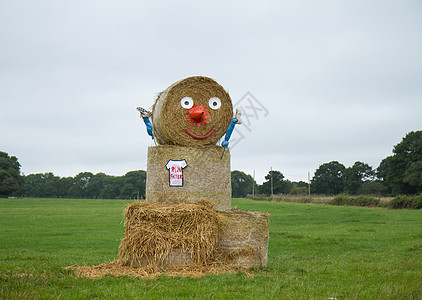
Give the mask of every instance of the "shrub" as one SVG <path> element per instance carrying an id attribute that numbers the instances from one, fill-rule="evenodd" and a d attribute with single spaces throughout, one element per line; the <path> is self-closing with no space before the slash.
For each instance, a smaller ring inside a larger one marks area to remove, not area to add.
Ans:
<path id="1" fill-rule="evenodd" d="M 380 202 L 380 201 L 378 198 L 365 195 L 367 196 L 359 196 L 356 198 L 355 199 L 355 205 L 360 206 L 379 206 Z"/>
<path id="2" fill-rule="evenodd" d="M 291 195 L 307 195 L 308 193 L 308 188 L 306 187 L 298 187 L 296 186 L 292 188 L 290 192 Z"/>
<path id="3" fill-rule="evenodd" d="M 414 199 L 413 204 L 413 208 L 416 209 L 422 209 L 422 194 L 420 195 Z"/>
<path id="4" fill-rule="evenodd" d="M 298 202 L 301 203 L 307 204 L 312 203 L 312 200 L 311 199 L 307 197 L 302 197 L 304 198 L 300 198 Z"/>
<path id="5" fill-rule="evenodd" d="M 380 202 L 380 200 L 375 197 L 369 196 L 360 196 L 354 197 L 343 194 L 340 194 L 336 196 L 329 202 L 329 204 L 341 206 L 379 206 Z"/>
<path id="6" fill-rule="evenodd" d="M 330 203 L 328 204 L 341 206 L 344 205 L 351 205 L 347 203 L 350 203 L 349 196 L 345 194 L 340 194 L 336 196 L 333 199 L 327 203 Z"/>
<path id="7" fill-rule="evenodd" d="M 250 194 L 249 194 L 245 197 L 248 199 L 262 201 L 271 201 L 271 197 L 264 194 L 255 194 L 254 196 Z"/>
<path id="8" fill-rule="evenodd" d="M 413 208 L 413 205 L 414 197 L 410 196 L 402 195 L 398 196 L 395 197 L 395 198 L 391 200 L 389 204 L 389 208 L 394 209 L 409 209 Z"/>

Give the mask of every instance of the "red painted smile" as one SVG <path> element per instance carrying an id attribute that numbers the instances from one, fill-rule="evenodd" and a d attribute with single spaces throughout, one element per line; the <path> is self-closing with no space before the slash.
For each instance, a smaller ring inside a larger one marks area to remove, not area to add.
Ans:
<path id="1" fill-rule="evenodd" d="M 215 130 L 215 128 L 212 128 L 209 132 L 204 135 L 201 136 L 196 134 L 192 132 L 186 127 L 184 129 L 186 133 L 190 135 L 192 137 L 196 139 L 203 139 L 207 138 L 212 135 L 212 134 Z"/>

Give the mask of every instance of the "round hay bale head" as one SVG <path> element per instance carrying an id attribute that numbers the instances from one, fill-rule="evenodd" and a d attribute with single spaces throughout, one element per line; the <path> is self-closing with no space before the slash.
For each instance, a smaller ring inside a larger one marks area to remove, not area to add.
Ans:
<path id="1" fill-rule="evenodd" d="M 175 83 L 159 94 L 154 104 L 153 109 L 152 122 L 154 133 L 159 144 L 166 145 L 198 146 L 209 145 L 214 145 L 226 132 L 233 116 L 233 108 L 231 99 L 227 91 L 213 79 L 201 76 L 194 76 L 182 80 Z"/>

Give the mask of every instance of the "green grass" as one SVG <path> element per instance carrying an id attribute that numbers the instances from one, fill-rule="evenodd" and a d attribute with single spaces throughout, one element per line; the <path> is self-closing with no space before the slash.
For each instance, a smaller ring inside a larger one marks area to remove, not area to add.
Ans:
<path id="1" fill-rule="evenodd" d="M 6 299 L 61 298 L 65 299 L 112 298 L 129 298 L 152 299 L 170 298 L 231 299 L 326 299 L 333 297 L 340 299 L 422 299 L 422 210 L 391 210 L 380 208 L 347 207 L 255 201 L 243 199 L 234 199 L 232 204 L 240 209 L 267 212 L 271 213 L 268 264 L 267 269 L 257 270 L 254 277 L 242 273 L 204 276 L 200 278 L 172 278 L 161 276 L 154 280 L 143 280 L 135 278 L 107 276 L 100 279 L 77 278 L 72 272 L 60 267 L 72 265 L 93 265 L 111 261 L 116 258 L 119 244 L 124 232 L 122 213 L 127 201 L 113 200 L 37 199 L 0 199 L 0 296 Z"/>

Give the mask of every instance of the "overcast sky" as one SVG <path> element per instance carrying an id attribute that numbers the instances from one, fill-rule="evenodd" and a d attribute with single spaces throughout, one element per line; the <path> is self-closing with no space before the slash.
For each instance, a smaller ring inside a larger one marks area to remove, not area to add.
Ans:
<path id="1" fill-rule="evenodd" d="M 271 167 L 282 172 L 291 181 L 307 180 L 308 171 L 312 175 L 321 164 L 336 160 L 348 167 L 360 160 L 376 168 L 409 131 L 422 130 L 422 1 L 355 0 L 351 1 L 198 1 L 66 1 L 0 0 L 0 150 L 18 157 L 24 174 L 52 172 L 59 176 L 73 176 L 82 171 L 120 175 L 132 170 L 146 169 L 146 147 L 153 145 L 135 108 L 139 106 L 151 108 L 157 93 L 176 81 L 194 75 L 212 77 L 228 90 L 234 103 L 248 111 L 233 137 L 232 168 L 251 174 L 256 170 L 256 180 L 261 183 Z"/>

